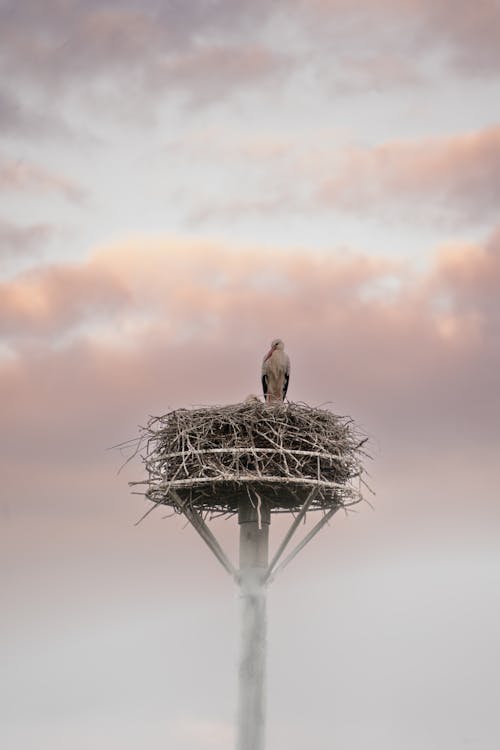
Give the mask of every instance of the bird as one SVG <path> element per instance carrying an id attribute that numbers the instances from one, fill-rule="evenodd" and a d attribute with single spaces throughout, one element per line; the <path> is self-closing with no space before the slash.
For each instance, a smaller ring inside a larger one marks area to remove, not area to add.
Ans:
<path id="1" fill-rule="evenodd" d="M 255 394 L 249 394 L 245 399 L 244 403 L 260 403 L 260 398 Z"/>
<path id="2" fill-rule="evenodd" d="M 262 365 L 262 385 L 265 399 L 267 403 L 280 401 L 283 402 L 287 392 L 290 372 L 290 360 L 284 349 L 284 342 L 280 339 L 276 339 L 272 341 L 270 349 L 264 358 Z"/>

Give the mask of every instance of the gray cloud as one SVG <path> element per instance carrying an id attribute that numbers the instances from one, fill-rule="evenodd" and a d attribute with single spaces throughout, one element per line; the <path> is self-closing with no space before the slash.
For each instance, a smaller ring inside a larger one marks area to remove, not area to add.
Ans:
<path id="1" fill-rule="evenodd" d="M 71 131 L 63 116 L 48 111 L 48 107 L 34 107 L 23 102 L 20 96 L 5 89 L 0 91 L 0 131 L 3 135 L 28 136 L 35 136 L 44 138 L 52 135 L 69 137 Z"/>
<path id="2" fill-rule="evenodd" d="M 61 194 L 68 200 L 75 203 L 82 203 L 86 197 L 86 191 L 71 179 L 50 171 L 43 166 L 20 159 L 14 160 L 0 157 L 0 190 L 13 191 L 28 191 L 53 192 Z"/>
<path id="3" fill-rule="evenodd" d="M 208 88 L 214 98 L 226 95 L 231 90 L 273 76 L 274 68 L 281 69 L 282 63 L 279 53 L 258 41 L 249 43 L 241 34 L 242 30 L 258 28 L 269 13 L 264 3 L 254 3 L 251 7 L 234 3 L 123 3 L 118 7 L 112 3 L 78 2 L 61 3 L 56 1 L 41 4 L 34 2 L 22 4 L 8 3 L 0 13 L 4 72 L 23 80 L 48 87 L 49 91 L 63 93 L 75 80 L 85 87 L 103 78 L 122 85 L 125 96 L 135 84 L 148 89 L 150 85 L 182 89 L 198 98 Z"/>
<path id="4" fill-rule="evenodd" d="M 483 0 L 473 8 L 466 3 L 447 0 L 417 4 L 382 0 L 347 3 L 343 0 L 310 0 L 272 3 L 194 0 L 170 3 L 129 1 L 122 3 L 49 0 L 43 3 L 28 0 L 23 3 L 5 2 L 0 10 L 1 67 L 5 77 L 36 88 L 40 96 L 64 98 L 78 85 L 80 102 L 87 92 L 104 82 L 120 92 L 124 99 L 161 90 L 162 96 L 182 92 L 189 101 L 208 104 L 285 75 L 292 76 L 299 65 L 322 71 L 321 80 L 342 90 L 379 87 L 385 85 L 412 86 L 421 79 L 420 50 L 443 57 L 462 75 L 496 74 L 500 62 L 499 11 L 495 0 Z M 6 117 L 12 120 L 19 116 L 8 108 Z M 287 39 L 296 37 L 297 43 L 292 45 Z"/>
<path id="5" fill-rule="evenodd" d="M 49 224 L 37 224 L 29 226 L 21 226 L 4 220 L 0 220 L 0 261 L 9 261 L 27 255 L 39 256 L 46 242 L 52 235 L 54 230 Z"/>
<path id="6" fill-rule="evenodd" d="M 334 57 L 344 61 L 349 78 L 349 60 L 376 58 L 389 50 L 393 60 L 400 60 L 403 71 L 408 68 L 408 59 L 418 62 L 414 70 L 418 70 L 425 55 L 439 55 L 444 61 L 445 66 L 462 75 L 496 75 L 500 67 L 500 9 L 496 0 L 481 0 L 473 6 L 465 0 L 423 0 L 417 3 L 398 0 L 357 0 L 351 3 L 344 0 L 305 0 L 297 5 L 318 36 L 321 54 L 325 55 L 325 48 L 334 50 Z M 351 72 L 356 82 L 356 62 Z M 382 71 L 379 81 L 385 79 Z"/>
<path id="7" fill-rule="evenodd" d="M 26 118 L 18 99 L 6 91 L 0 91 L 0 127 L 1 131 L 6 132 L 25 128 Z"/>

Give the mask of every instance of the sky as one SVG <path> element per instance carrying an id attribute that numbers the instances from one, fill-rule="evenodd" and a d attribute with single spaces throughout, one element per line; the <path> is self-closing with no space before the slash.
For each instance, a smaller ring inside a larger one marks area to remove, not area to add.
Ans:
<path id="1" fill-rule="evenodd" d="M 495 750 L 499 747 L 500 513 L 498 493 L 500 322 L 500 4 L 497 0 L 252 0 L 125 0 L 121 2 L 86 0 L 0 0 L 0 452 L 2 745 L 10 750 L 210 750 L 234 747 L 240 604 L 235 586 L 186 524 L 157 510 L 136 526 L 147 505 L 127 484 L 144 476 L 140 460 L 119 471 L 124 457 L 110 446 L 135 436 L 148 418 L 178 407 L 235 403 L 260 390 L 260 365 L 272 339 L 281 336 L 292 361 L 289 398 L 351 417 L 369 437 L 369 482 L 376 494 L 350 514 L 335 518 L 269 588 L 268 747 L 325 750 Z M 237 553 L 237 524 L 215 521 L 212 527 L 234 560 Z M 271 525 L 272 548 L 285 532 L 282 518 Z"/>

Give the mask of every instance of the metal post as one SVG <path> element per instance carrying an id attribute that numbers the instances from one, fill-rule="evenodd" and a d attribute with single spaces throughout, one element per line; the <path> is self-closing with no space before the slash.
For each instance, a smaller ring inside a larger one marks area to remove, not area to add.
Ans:
<path id="1" fill-rule="evenodd" d="M 268 565 L 270 512 L 268 506 L 263 503 L 254 506 L 249 499 L 240 502 L 239 510 L 240 538 L 240 582 L 242 602 L 242 635 L 239 677 L 239 704 L 237 750 L 264 750 L 265 702 L 266 623 L 266 587 L 264 582 Z"/>

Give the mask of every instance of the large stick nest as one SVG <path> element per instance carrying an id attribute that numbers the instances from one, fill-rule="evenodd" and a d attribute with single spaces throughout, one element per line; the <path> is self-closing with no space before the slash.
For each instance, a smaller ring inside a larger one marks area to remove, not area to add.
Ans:
<path id="1" fill-rule="evenodd" d="M 145 497 L 154 503 L 166 505 L 179 512 L 187 506 L 212 514 L 235 514 L 241 500 L 248 497 L 253 504 L 264 500 L 272 512 L 289 512 L 299 508 L 314 487 L 316 491 L 310 510 L 352 505 L 362 499 L 363 474 L 362 459 L 367 456 L 363 449 L 366 440 L 349 417 L 338 416 L 327 410 L 296 403 L 272 404 L 253 401 L 233 405 L 176 410 L 159 417 L 152 417 L 141 430 L 138 447 L 147 472 L 147 479 L 141 482 L 130 482 L 136 487 L 143 485 Z"/>

